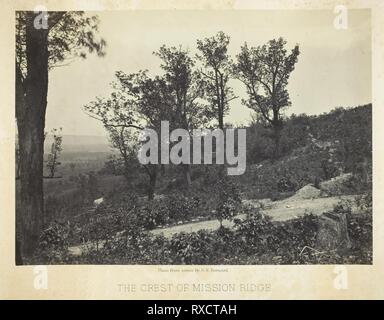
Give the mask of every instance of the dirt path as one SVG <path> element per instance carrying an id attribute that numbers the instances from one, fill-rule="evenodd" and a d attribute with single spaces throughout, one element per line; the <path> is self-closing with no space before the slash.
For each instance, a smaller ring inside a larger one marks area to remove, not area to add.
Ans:
<path id="1" fill-rule="evenodd" d="M 330 210 L 341 200 L 354 200 L 355 196 L 341 196 L 339 197 L 332 197 L 313 199 L 308 199 L 292 200 L 288 199 L 280 201 L 266 203 L 264 207 L 261 211 L 265 214 L 271 216 L 274 221 L 283 221 L 303 216 L 305 213 L 319 215 Z M 169 239 L 174 234 L 181 232 L 195 232 L 202 229 L 209 230 L 216 230 L 220 225 L 218 220 L 209 220 L 207 221 L 202 221 L 193 223 L 189 223 L 170 227 L 152 230 L 151 233 L 156 234 L 162 234 Z M 233 223 L 229 221 L 223 221 L 223 226 L 232 227 Z M 257 202 L 250 200 L 245 200 L 244 203 L 254 204 Z M 240 219 L 245 218 L 245 215 L 238 215 L 235 217 Z"/>
<path id="2" fill-rule="evenodd" d="M 272 202 L 268 201 L 263 201 L 263 208 L 261 212 L 272 217 L 273 220 L 278 221 L 283 221 L 299 217 L 306 213 L 310 213 L 318 215 L 330 210 L 341 200 L 353 201 L 356 196 L 352 195 L 346 196 L 311 199 L 293 199 L 289 198 L 281 201 Z M 151 230 L 151 234 L 159 235 L 161 234 L 170 239 L 174 234 L 182 232 L 190 233 L 191 232 L 196 232 L 199 230 L 214 230 L 220 227 L 219 220 L 207 220 L 205 221 L 193 222 L 174 226 Z M 87 244 L 69 247 L 69 252 L 73 255 L 81 255 L 82 252 L 90 247 L 90 244 Z M 258 205 L 258 202 L 253 200 L 244 200 L 244 204 Z M 223 221 L 223 225 L 227 227 L 232 227 L 233 223 L 229 221 Z M 238 215 L 235 217 L 241 219 L 245 217 L 244 215 Z M 103 244 L 99 244 L 99 248 L 101 248 Z"/>

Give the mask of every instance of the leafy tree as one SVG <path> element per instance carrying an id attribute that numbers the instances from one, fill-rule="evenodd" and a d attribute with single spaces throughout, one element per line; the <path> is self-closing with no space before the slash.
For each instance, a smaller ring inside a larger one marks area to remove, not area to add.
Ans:
<path id="1" fill-rule="evenodd" d="M 215 187 L 217 196 L 217 204 L 215 214 L 220 223 L 220 227 L 222 227 L 222 221 L 226 219 L 227 220 L 231 220 L 235 216 L 239 209 L 241 204 L 241 199 L 239 190 L 238 186 L 231 181 L 226 177 L 224 177 L 217 181 Z"/>
<path id="2" fill-rule="evenodd" d="M 109 127 L 109 133 L 110 139 L 112 146 L 119 151 L 120 156 L 123 163 L 123 173 L 127 180 L 129 179 L 129 174 L 133 167 L 132 163 L 136 162 L 136 149 L 132 142 L 132 137 L 133 135 L 131 131 L 124 127 Z"/>
<path id="3" fill-rule="evenodd" d="M 43 159 L 45 116 L 47 106 L 48 76 L 49 69 L 64 63 L 68 63 L 77 57 L 85 58 L 88 53 L 95 52 L 100 56 L 104 55 L 105 41 L 96 37 L 98 32 L 97 28 L 98 22 L 97 17 L 88 17 L 82 12 L 48 12 L 48 28 L 34 28 L 34 21 L 38 14 L 28 11 L 18 11 L 16 15 L 16 52 L 15 56 L 16 92 L 16 115 L 18 130 L 20 157 L 20 192 L 22 231 L 22 247 L 18 240 L 16 246 L 17 256 L 21 256 L 21 249 L 25 255 L 31 255 L 36 247 L 44 219 L 43 190 Z"/>
<path id="4" fill-rule="evenodd" d="M 298 60 L 299 50 L 298 44 L 288 53 L 285 47 L 287 42 L 282 38 L 275 40 L 271 40 L 265 45 L 257 47 L 248 47 L 247 43 L 242 46 L 240 54 L 237 55 L 237 60 L 233 66 L 233 75 L 245 84 L 249 99 L 243 100 L 243 104 L 257 112 L 266 125 L 272 126 L 274 134 L 275 149 L 274 150 L 274 159 L 278 158 L 281 130 L 283 125 L 282 112 L 285 108 L 291 105 L 287 88 L 289 78 Z"/>
<path id="5" fill-rule="evenodd" d="M 137 129 L 141 130 L 145 127 L 160 131 L 161 120 L 170 120 L 173 124 L 174 115 L 171 111 L 170 106 L 171 99 L 166 82 L 163 78 L 159 77 L 149 78 L 146 71 L 141 71 L 137 73 L 127 74 L 118 70 L 116 74 L 117 81 L 112 84 L 114 90 L 109 98 L 98 98 L 84 107 L 86 112 L 92 117 L 101 121 L 108 132 L 113 146 L 118 149 L 123 159 L 126 172 L 130 170 L 132 159 L 132 155 L 138 146 L 134 141 L 138 139 L 132 139 L 132 129 Z M 148 176 L 149 180 L 148 187 L 148 198 L 153 199 L 157 179 L 158 165 L 154 164 L 143 165 L 144 170 Z"/>
<path id="6" fill-rule="evenodd" d="M 215 36 L 197 41 L 197 47 L 199 51 L 197 57 L 204 67 L 200 69 L 200 73 L 204 82 L 205 94 L 208 101 L 211 107 L 212 108 L 206 112 L 211 116 L 217 120 L 219 129 L 224 129 L 224 117 L 229 110 L 229 102 L 237 97 L 234 94 L 228 83 L 230 78 L 231 70 L 231 61 L 227 51 L 230 40 L 229 36 L 226 35 L 222 32 L 218 32 Z"/>
<path id="7" fill-rule="evenodd" d="M 203 83 L 200 78 L 200 74 L 193 70 L 195 63 L 189 55 L 188 51 L 181 48 L 162 46 L 156 54 L 162 61 L 161 67 L 165 72 L 164 77 L 168 88 L 167 89 L 172 100 L 169 106 L 173 111 L 175 115 L 174 121 L 171 125 L 175 128 L 182 128 L 186 130 L 191 134 L 193 129 L 197 128 L 208 121 L 205 110 L 206 106 L 199 100 L 203 95 Z M 187 186 L 191 186 L 191 172 L 189 164 L 183 164 L 184 172 Z"/>
<path id="8" fill-rule="evenodd" d="M 54 129 L 52 131 L 53 141 L 51 147 L 50 154 L 48 154 L 48 159 L 46 165 L 46 166 L 49 171 L 49 178 L 53 178 L 57 170 L 57 167 L 61 164 L 59 161 L 59 157 L 62 150 L 62 142 L 61 127 L 60 130 Z"/>

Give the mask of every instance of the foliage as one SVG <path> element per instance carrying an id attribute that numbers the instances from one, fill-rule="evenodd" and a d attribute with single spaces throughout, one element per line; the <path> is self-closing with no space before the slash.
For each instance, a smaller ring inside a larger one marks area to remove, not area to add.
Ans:
<path id="1" fill-rule="evenodd" d="M 130 199 L 126 198 L 129 203 L 126 208 L 118 211 L 102 206 L 97 210 L 96 215 L 92 216 L 84 230 L 93 242 L 76 262 L 80 263 L 123 264 L 310 264 L 355 263 L 366 264 L 372 262 L 372 217 L 371 212 L 360 214 L 351 214 L 349 203 L 341 203 L 334 208 L 334 212 L 347 212 L 348 232 L 353 246 L 347 252 L 337 251 L 317 251 L 317 235 L 319 228 L 319 217 L 311 214 L 283 222 L 275 222 L 255 208 L 247 207 L 242 211 L 248 213 L 244 219 L 235 219 L 233 229 L 222 227 L 214 231 L 202 230 L 196 232 L 175 234 L 170 238 L 156 236 L 145 230 L 140 224 L 140 219 L 135 219 L 137 201 L 135 197 Z M 57 244 L 61 247 L 61 238 L 57 237 L 55 232 L 55 238 L 48 243 Z M 64 260 L 50 260 L 49 255 L 41 255 L 51 263 Z M 53 249 L 50 256 L 55 255 L 57 250 Z M 165 210 L 165 205 L 158 213 Z"/>
<path id="2" fill-rule="evenodd" d="M 145 205 L 140 208 L 137 213 L 137 217 L 138 225 L 142 227 L 147 230 L 153 229 L 157 226 L 168 224 L 169 220 L 169 214 L 167 206 L 163 202 L 154 200 L 149 202 Z"/>
<path id="3" fill-rule="evenodd" d="M 250 165 L 247 169 L 248 173 L 243 176 L 239 177 L 242 186 L 251 185 L 252 191 L 247 188 L 242 188 L 245 194 L 252 198 L 278 198 L 278 194 L 285 194 L 289 195 L 308 184 L 315 184 L 318 180 L 323 181 L 325 178 L 321 164 L 327 152 L 310 147 L 308 147 L 281 159 L 277 162 L 272 163 L 268 161 L 264 161 L 256 165 Z M 254 192 L 251 195 L 250 191 Z"/>
<path id="4" fill-rule="evenodd" d="M 340 168 L 347 172 L 354 172 L 363 175 L 364 167 L 368 174 L 371 175 L 372 133 L 372 113 L 371 104 L 347 109 L 339 108 L 328 113 L 315 116 L 309 116 L 304 114 L 298 115 L 293 115 L 285 120 L 285 124 L 281 132 L 281 141 L 280 156 L 283 157 L 287 156 L 296 150 L 301 150 L 314 142 L 329 146 L 328 153 L 334 149 L 334 164 L 326 163 L 332 177 L 332 165 Z M 254 120 L 247 129 L 247 160 L 250 164 L 263 162 L 262 161 L 273 158 L 272 136 L 269 130 L 265 128 L 259 120 Z M 327 163 L 329 158 L 324 157 Z M 365 165 L 363 159 L 367 160 Z"/>
<path id="5" fill-rule="evenodd" d="M 208 106 L 206 110 L 207 117 L 216 119 L 220 129 L 224 129 L 224 116 L 229 112 L 229 102 L 237 97 L 235 97 L 232 90 L 229 86 L 231 62 L 230 56 L 228 54 L 228 47 L 230 40 L 229 36 L 222 31 L 213 36 L 197 41 L 197 47 L 199 51 L 197 58 L 202 64 L 204 68 L 200 69 L 201 80 L 205 89 L 205 97 L 208 102 Z"/>
<path id="6" fill-rule="evenodd" d="M 298 44 L 292 49 L 290 55 L 285 48 L 287 42 L 282 38 L 271 40 L 266 44 L 262 46 L 249 48 L 246 42 L 241 48 L 241 52 L 237 56 L 237 62 L 233 64 L 233 68 L 232 72 L 236 78 L 243 82 L 246 87 L 248 98 L 242 101 L 244 105 L 255 111 L 261 121 L 266 127 L 271 126 L 274 131 L 274 139 L 275 143 L 274 158 L 277 159 L 279 148 L 280 132 L 283 126 L 282 115 L 282 110 L 291 105 L 287 88 L 289 78 L 298 60 L 299 50 Z"/>
<path id="7" fill-rule="evenodd" d="M 217 204 L 215 214 L 216 217 L 219 221 L 221 226 L 223 220 L 231 220 L 236 213 L 237 213 L 241 203 L 241 200 L 238 186 L 234 183 L 228 178 L 222 178 L 217 182 L 214 190 L 217 196 Z"/>
<path id="8" fill-rule="evenodd" d="M 372 254 L 371 250 L 367 250 L 366 248 L 371 248 L 373 241 L 372 232 L 373 228 L 372 219 L 372 213 L 364 213 L 361 215 L 356 215 L 350 214 L 348 217 L 348 230 L 350 238 L 352 242 L 353 249 L 360 251 L 364 255 Z"/>
<path id="9" fill-rule="evenodd" d="M 190 219 L 198 214 L 198 210 L 200 205 L 200 198 L 196 196 L 192 197 L 187 197 L 179 193 L 175 193 L 168 196 L 165 200 L 168 212 L 168 215 L 171 221 L 184 221 Z"/>
<path id="10" fill-rule="evenodd" d="M 154 229 L 155 227 L 173 224 L 182 221 L 187 221 L 197 216 L 200 202 L 198 197 L 186 197 L 180 193 L 176 193 L 166 197 L 150 201 L 140 207 L 136 213 L 137 215 L 137 225 L 142 227 L 147 230 Z"/>
<path id="11" fill-rule="evenodd" d="M 104 167 L 100 169 L 99 173 L 105 175 L 123 175 L 125 172 L 124 168 L 123 159 L 119 156 L 118 156 L 114 154 L 109 156 L 106 162 L 105 160 Z"/>
<path id="12" fill-rule="evenodd" d="M 81 11 L 63 12 L 48 12 L 48 25 L 49 35 L 48 33 L 49 64 L 50 68 L 60 65 L 63 61 L 70 62 L 79 57 L 85 59 L 89 53 L 95 52 L 100 56 L 105 56 L 106 41 L 98 36 L 98 30 L 99 20 L 97 16 L 91 16 Z M 26 25 L 28 17 L 26 11 L 16 11 L 16 63 L 25 75 L 26 70 L 26 55 L 25 51 L 26 43 Z"/>
<path id="13" fill-rule="evenodd" d="M 356 203 L 357 207 L 361 212 L 366 213 L 372 212 L 372 205 L 373 201 L 372 196 L 372 191 L 370 191 L 366 193 L 356 197 Z"/>
<path id="14" fill-rule="evenodd" d="M 87 174 L 79 174 L 77 178 L 77 183 L 80 194 L 81 193 L 85 200 L 89 202 L 95 200 L 100 194 L 98 182 L 98 178 L 95 172 L 92 171 Z"/>
<path id="15" fill-rule="evenodd" d="M 22 215 L 23 222 L 21 226 L 29 226 L 23 230 L 22 245 L 16 240 L 16 251 L 24 251 L 20 255 L 30 256 L 36 250 L 37 242 L 44 220 L 44 207 L 43 178 L 42 173 L 44 156 L 43 152 L 45 117 L 47 106 L 47 94 L 49 78 L 49 69 L 66 60 L 68 64 L 71 57 L 86 57 L 87 53 L 96 52 L 100 57 L 104 55 L 105 40 L 97 38 L 98 19 L 94 17 L 88 17 L 82 12 L 68 12 L 60 11 L 48 13 L 48 28 L 37 28 L 33 25 L 38 12 L 28 11 L 16 11 L 15 77 L 15 104 L 19 143 L 20 183 L 20 197 L 21 207 L 19 211 Z"/>
<path id="16" fill-rule="evenodd" d="M 53 222 L 41 233 L 38 247 L 35 253 L 34 260 L 44 264 L 53 264 L 72 263 L 72 258 L 68 252 L 68 240 L 70 229 L 69 223 L 66 223 Z"/>
<path id="17" fill-rule="evenodd" d="M 163 45 L 158 51 L 153 53 L 162 60 L 161 67 L 165 73 L 164 78 L 167 85 L 167 90 L 170 94 L 169 98 L 173 98 L 168 107 L 172 111 L 173 115 L 169 118 L 172 128 L 183 128 L 191 132 L 193 128 L 198 128 L 203 124 L 207 123 L 208 119 L 205 110 L 207 106 L 198 99 L 203 97 L 204 90 L 203 83 L 200 78 L 200 74 L 194 70 L 195 62 L 190 56 L 189 51 L 181 48 L 171 47 L 167 47 Z"/>
<path id="18" fill-rule="evenodd" d="M 181 233 L 174 235 L 170 241 L 170 250 L 174 257 L 175 261 L 182 264 L 205 264 L 210 262 L 211 257 L 215 255 L 216 240 L 209 231 L 202 230 L 197 231 L 199 232 L 187 233 Z"/>

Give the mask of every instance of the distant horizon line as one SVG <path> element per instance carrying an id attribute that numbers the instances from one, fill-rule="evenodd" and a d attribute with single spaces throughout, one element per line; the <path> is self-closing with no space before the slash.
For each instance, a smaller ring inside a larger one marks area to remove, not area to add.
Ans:
<path id="1" fill-rule="evenodd" d="M 359 107 L 371 105 L 373 104 L 372 102 L 368 102 L 368 103 L 353 105 L 355 106 L 345 106 L 347 107 L 340 106 L 336 106 L 331 109 L 327 112 L 318 113 L 316 114 L 298 113 L 292 112 L 292 113 L 288 115 L 288 117 L 292 116 L 294 114 L 297 116 L 301 115 L 314 116 L 320 116 L 324 114 L 327 114 L 331 112 L 337 108 L 351 109 Z M 90 137 L 105 138 L 109 139 L 107 131 L 105 135 L 91 134 L 82 134 L 68 133 L 62 134 L 63 137 L 67 136 L 84 137 Z M 246 124 L 236 123 L 226 122 L 236 126 L 248 126 L 249 124 L 250 123 Z M 47 136 L 51 136 L 53 135 L 48 132 Z M 252 120 L 251 118 L 250 121 Z"/>

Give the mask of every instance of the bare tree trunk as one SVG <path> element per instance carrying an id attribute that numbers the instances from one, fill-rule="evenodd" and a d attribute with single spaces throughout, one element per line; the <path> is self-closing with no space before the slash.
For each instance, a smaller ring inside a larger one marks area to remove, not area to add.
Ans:
<path id="1" fill-rule="evenodd" d="M 149 165 L 148 169 L 147 167 L 147 172 L 149 176 L 149 181 L 148 192 L 147 196 L 149 201 L 153 200 L 154 198 L 155 191 L 157 178 L 157 170 L 156 166 Z"/>
<path id="2" fill-rule="evenodd" d="M 53 178 L 55 174 L 56 168 L 57 154 L 55 151 L 52 156 L 53 156 L 52 164 L 50 168 L 50 178 Z"/>
<path id="3" fill-rule="evenodd" d="M 48 30 L 34 28 L 33 23 L 34 16 L 32 12 L 27 15 L 26 38 L 27 76 L 21 85 L 19 77 L 16 81 L 16 111 L 18 130 L 20 157 L 20 194 L 22 230 L 21 234 L 22 242 L 22 249 L 18 243 L 16 251 L 28 256 L 33 253 L 37 245 L 39 236 L 43 226 L 44 216 L 43 193 L 43 159 L 45 116 L 47 101 L 48 79 Z M 20 95 L 20 85 L 23 91 Z"/>
<path id="4" fill-rule="evenodd" d="M 192 183 L 191 178 L 191 168 L 190 164 L 184 164 L 183 166 L 185 177 L 186 185 L 188 189 L 190 187 Z"/>
<path id="5" fill-rule="evenodd" d="M 222 112 L 219 112 L 219 120 L 218 118 L 219 129 L 223 130 L 224 128 L 224 121 Z"/>
<path id="6" fill-rule="evenodd" d="M 274 141 L 275 147 L 274 145 L 273 160 L 275 161 L 277 160 L 279 156 L 280 144 L 280 129 L 278 127 L 274 127 Z"/>
<path id="7" fill-rule="evenodd" d="M 272 121 L 273 128 L 273 132 L 274 144 L 275 144 L 274 148 L 273 157 L 273 161 L 275 161 L 278 159 L 280 152 L 280 143 L 282 126 L 282 122 L 280 118 L 278 110 L 274 107 L 273 110 L 273 123 Z"/>

